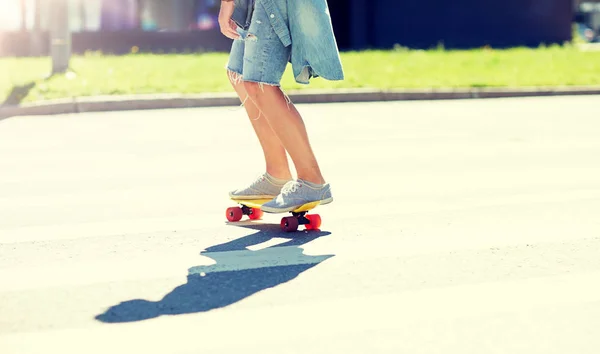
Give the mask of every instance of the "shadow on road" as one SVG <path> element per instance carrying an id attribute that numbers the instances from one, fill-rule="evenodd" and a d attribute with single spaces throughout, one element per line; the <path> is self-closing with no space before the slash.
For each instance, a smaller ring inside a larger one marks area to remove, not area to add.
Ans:
<path id="1" fill-rule="evenodd" d="M 277 286 L 293 279 L 303 272 L 334 256 L 332 255 L 309 256 L 304 254 L 300 246 L 331 233 L 317 230 L 306 233 L 300 231 L 291 235 L 280 231 L 279 225 L 259 224 L 239 225 L 243 227 L 258 230 L 258 232 L 232 241 L 207 248 L 200 254 L 214 260 L 216 264 L 205 266 L 195 266 L 188 270 L 187 283 L 177 287 L 159 301 L 155 302 L 141 299 L 130 300 L 111 307 L 104 313 L 95 317 L 98 321 L 110 323 L 134 322 L 158 317 L 164 315 L 173 315 L 203 312 L 225 307 L 263 290 Z M 247 248 L 273 240 L 275 238 L 284 238 L 289 240 L 276 245 L 254 250 Z"/>
<path id="2" fill-rule="evenodd" d="M 0 106 L 5 105 L 19 105 L 22 101 L 36 85 L 35 81 L 26 84 L 14 86 L 4 101 Z"/>

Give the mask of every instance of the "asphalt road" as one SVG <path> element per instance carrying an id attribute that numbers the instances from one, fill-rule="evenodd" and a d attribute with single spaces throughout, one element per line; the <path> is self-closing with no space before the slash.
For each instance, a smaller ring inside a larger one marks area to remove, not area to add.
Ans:
<path id="1" fill-rule="evenodd" d="M 260 148 L 241 109 L 227 108 L 102 113 L 40 117 L 20 117 L 0 121 L 0 353 L 28 353 L 438 353 L 583 354 L 600 352 L 600 96 L 453 101 L 340 104 L 300 106 L 325 177 L 333 185 L 334 203 L 315 209 L 324 220 L 320 231 L 283 234 L 279 230 L 280 215 L 267 215 L 263 221 L 229 225 L 225 219 L 228 191 L 253 179 L 264 170 Z"/>

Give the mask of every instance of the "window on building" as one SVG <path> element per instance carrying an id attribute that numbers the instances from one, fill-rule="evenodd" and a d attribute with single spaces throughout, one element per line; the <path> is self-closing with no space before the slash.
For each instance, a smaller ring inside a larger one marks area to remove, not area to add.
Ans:
<path id="1" fill-rule="evenodd" d="M 172 32 L 192 30 L 211 30 L 218 27 L 218 14 L 220 5 L 220 1 L 216 0 L 174 0 L 170 1 L 158 0 L 140 0 L 140 20 L 142 30 L 149 31 L 159 31 Z"/>
<path id="2" fill-rule="evenodd" d="M 2 10 L 0 13 L 0 31 L 16 31 L 20 30 L 22 25 L 22 21 L 21 0 L 2 0 Z"/>

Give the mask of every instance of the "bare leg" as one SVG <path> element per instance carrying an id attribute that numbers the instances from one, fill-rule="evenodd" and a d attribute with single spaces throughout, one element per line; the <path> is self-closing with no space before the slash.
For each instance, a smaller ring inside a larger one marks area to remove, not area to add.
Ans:
<path id="1" fill-rule="evenodd" d="M 236 80 L 237 74 L 229 72 L 229 77 L 233 87 L 242 101 L 263 150 L 264 156 L 266 163 L 266 171 L 274 177 L 281 179 L 291 179 L 291 175 L 286 152 L 278 137 L 271 128 L 264 116 L 249 97 L 244 86 L 243 81 Z"/>
<path id="2" fill-rule="evenodd" d="M 252 82 L 244 82 L 244 86 L 250 98 L 264 115 L 272 129 L 281 142 L 294 163 L 299 178 L 317 184 L 324 184 L 325 182 L 310 144 L 305 125 L 301 116 L 293 104 L 288 102 L 285 96 L 279 87 L 267 85 L 262 85 Z"/>

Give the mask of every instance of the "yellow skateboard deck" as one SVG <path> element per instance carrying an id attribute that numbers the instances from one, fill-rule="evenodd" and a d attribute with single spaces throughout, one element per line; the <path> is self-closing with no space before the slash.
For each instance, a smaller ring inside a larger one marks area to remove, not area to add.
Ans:
<path id="1" fill-rule="evenodd" d="M 283 231 L 290 232 L 296 231 L 299 225 L 305 225 L 306 230 L 317 229 L 321 226 L 321 219 L 319 215 L 315 214 L 306 215 L 307 212 L 317 207 L 321 203 L 317 200 L 316 202 L 306 203 L 291 211 L 290 212 L 293 216 L 281 218 L 281 224 L 280 224 Z M 236 199 L 232 198 L 233 201 L 241 205 L 241 207 L 229 207 L 226 212 L 227 219 L 231 222 L 240 221 L 243 215 L 248 215 L 251 220 L 256 220 L 261 219 L 264 214 L 260 207 L 272 199 L 250 199 L 252 200 Z"/>
<path id="2" fill-rule="evenodd" d="M 262 205 L 266 203 L 272 199 L 254 199 L 250 200 L 238 199 L 231 199 L 238 204 L 244 205 L 250 208 L 260 209 Z M 300 206 L 291 212 L 297 213 L 310 211 L 319 205 L 321 203 L 318 201 L 315 202 L 307 203 Z"/>

